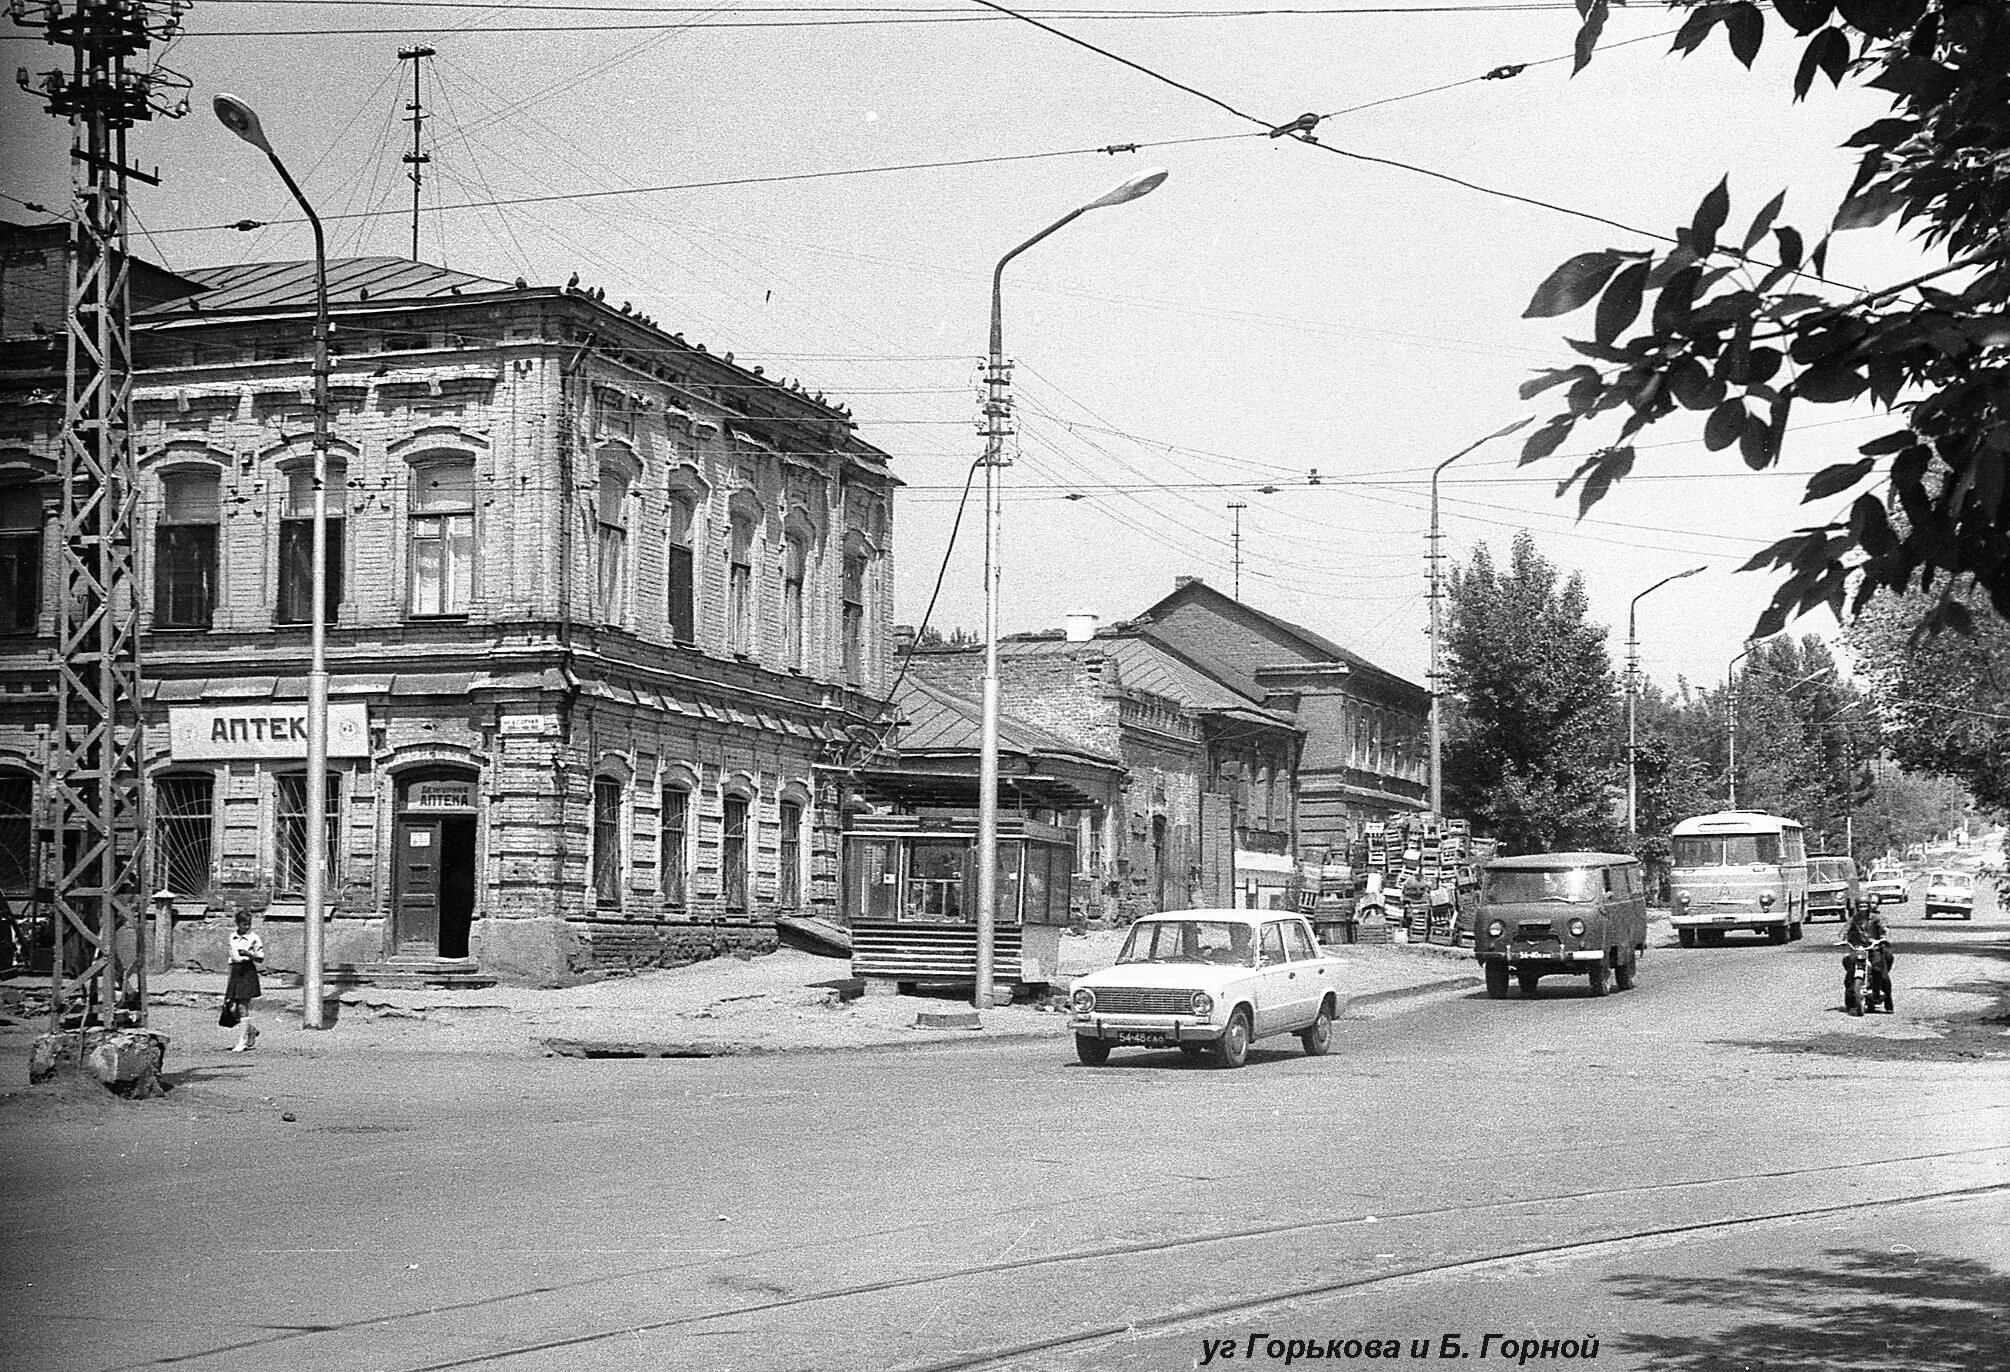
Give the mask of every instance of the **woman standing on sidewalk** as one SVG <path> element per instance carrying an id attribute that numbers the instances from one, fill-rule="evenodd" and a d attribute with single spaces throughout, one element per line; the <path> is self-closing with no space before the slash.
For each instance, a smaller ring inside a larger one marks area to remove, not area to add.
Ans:
<path id="1" fill-rule="evenodd" d="M 262 994 L 258 969 L 266 956 L 261 937 L 252 929 L 252 915 L 246 911 L 239 911 L 235 918 L 235 931 L 230 938 L 229 973 L 224 995 L 226 1006 L 236 1008 L 239 1037 L 231 1052 L 244 1052 L 254 1047 L 259 1032 L 251 1020 L 252 1002 Z"/>

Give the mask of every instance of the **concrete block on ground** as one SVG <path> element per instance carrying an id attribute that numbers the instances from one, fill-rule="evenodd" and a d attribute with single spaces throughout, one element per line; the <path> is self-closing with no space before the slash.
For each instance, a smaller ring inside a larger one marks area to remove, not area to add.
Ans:
<path id="1" fill-rule="evenodd" d="M 915 1027 L 926 1029 L 955 1029 L 978 1030 L 982 1028 L 979 1012 L 974 1009 L 951 1011 L 922 1011 L 917 1014 Z"/>

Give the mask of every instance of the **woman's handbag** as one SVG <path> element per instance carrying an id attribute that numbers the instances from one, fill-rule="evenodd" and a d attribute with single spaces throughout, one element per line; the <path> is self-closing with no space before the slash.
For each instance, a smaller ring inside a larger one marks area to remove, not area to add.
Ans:
<path id="1" fill-rule="evenodd" d="M 237 1026 L 241 1018 L 239 1008 L 236 1002 L 227 999 L 222 1002 L 218 1023 L 220 1027 L 228 1028 Z"/>

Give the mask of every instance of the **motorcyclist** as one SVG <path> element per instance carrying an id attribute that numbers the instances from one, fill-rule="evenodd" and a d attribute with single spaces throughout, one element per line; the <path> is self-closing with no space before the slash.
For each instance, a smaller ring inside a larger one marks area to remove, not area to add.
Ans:
<path id="1" fill-rule="evenodd" d="M 1894 1013 L 1890 968 L 1893 958 L 1889 943 L 1888 927 L 1874 904 L 1860 901 L 1852 909 L 1840 940 L 1853 950 L 1844 958 L 1844 978 L 1846 1003 L 1853 957 L 1861 955 L 1868 958 L 1864 1011 L 1874 1011 L 1881 1001 L 1887 1013 Z"/>

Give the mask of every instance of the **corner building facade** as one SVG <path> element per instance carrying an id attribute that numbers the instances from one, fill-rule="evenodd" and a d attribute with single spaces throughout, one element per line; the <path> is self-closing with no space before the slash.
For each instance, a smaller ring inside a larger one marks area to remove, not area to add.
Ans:
<path id="1" fill-rule="evenodd" d="M 707 351 L 578 289 L 509 285 L 393 258 L 331 263 L 335 356 L 330 380 L 328 658 L 331 673 L 327 957 L 330 969 L 433 968 L 537 982 L 607 966 L 671 963 L 770 938 L 777 915 L 836 911 L 841 764 L 882 715 L 890 637 L 892 477 L 885 454 L 857 439 L 841 407 Z M 304 738 L 313 501 L 312 264 L 282 262 L 186 273 L 183 293 L 135 310 L 135 445 L 140 475 L 139 574 L 154 955 L 173 964 L 220 965 L 230 915 L 253 910 L 279 967 L 301 957 L 306 830 Z M 19 387 L 0 398 L 0 508 L 8 511 L 8 566 L 40 570 L 9 582 L 0 665 L 0 880 L 23 886 L 45 867 L 37 764 L 50 715 L 58 404 Z M 14 364 L 36 345 L 9 339 Z"/>

